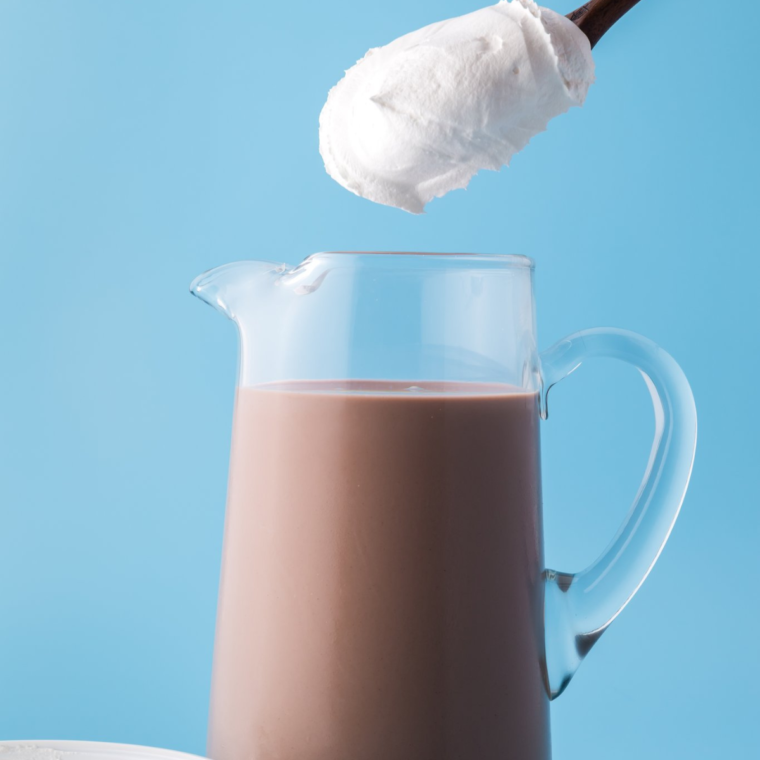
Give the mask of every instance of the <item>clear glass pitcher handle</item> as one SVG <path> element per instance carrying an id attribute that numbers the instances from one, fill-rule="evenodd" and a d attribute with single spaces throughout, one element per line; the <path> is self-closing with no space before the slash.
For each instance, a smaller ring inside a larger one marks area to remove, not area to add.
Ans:
<path id="1" fill-rule="evenodd" d="M 600 328 L 576 333 L 560 341 L 541 355 L 543 379 L 542 416 L 547 418 L 547 397 L 552 386 L 578 368 L 582 362 L 594 358 L 615 358 L 631 364 L 641 372 L 651 395 L 655 417 L 655 436 L 644 478 L 624 523 L 606 550 L 591 566 L 576 574 L 545 570 L 546 679 L 549 696 L 554 698 L 563 692 L 585 655 L 640 587 L 663 549 L 679 512 L 690 478 L 695 451 L 697 426 L 694 399 L 686 377 L 672 357 L 651 341 L 632 332 Z"/>

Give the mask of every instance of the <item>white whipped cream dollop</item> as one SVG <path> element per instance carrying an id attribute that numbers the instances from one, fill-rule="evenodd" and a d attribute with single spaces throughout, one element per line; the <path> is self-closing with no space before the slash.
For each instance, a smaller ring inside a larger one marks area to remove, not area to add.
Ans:
<path id="1" fill-rule="evenodd" d="M 320 151 L 328 174 L 350 191 L 373 201 L 420 214 L 431 199 L 468 185 L 470 179 L 481 169 L 499 170 L 538 133 L 545 130 L 550 119 L 583 102 L 594 79 L 594 65 L 588 39 L 570 20 L 529 0 L 503 0 L 497 4 L 457 18 L 439 22 L 403 36 L 385 46 L 370 50 L 330 92 L 320 116 Z"/>

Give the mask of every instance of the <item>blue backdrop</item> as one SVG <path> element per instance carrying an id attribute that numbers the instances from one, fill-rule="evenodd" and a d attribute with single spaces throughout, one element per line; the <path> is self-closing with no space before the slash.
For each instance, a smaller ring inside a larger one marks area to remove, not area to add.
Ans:
<path id="1" fill-rule="evenodd" d="M 427 23 L 478 8 L 471 0 L 273 2 L 208 0 L 0 0 L 0 352 L 0 738 L 78 738 L 134 742 L 203 753 L 236 357 L 235 328 L 187 294 L 193 275 L 228 260 L 257 257 L 293 262 L 321 249 L 468 250 L 526 254 L 535 257 L 541 347 L 573 330 L 602 324 L 630 328 L 654 338 L 678 359 L 692 382 L 700 416 L 700 439 L 691 490 L 669 545 L 641 592 L 597 646 L 553 711 L 555 757 L 591 760 L 750 757 L 759 752 L 756 687 L 760 676 L 756 473 L 760 416 L 752 382 L 758 373 L 758 183 L 756 45 L 760 3 L 738 0 L 719 13 L 715 3 L 643 2 L 596 49 L 598 79 L 586 106 L 558 119 L 502 172 L 484 174 L 416 217 L 357 198 L 326 177 L 317 149 L 317 118 L 328 89 L 365 50 Z M 635 372 L 610 362 L 586 366 L 558 388 L 543 432 L 547 558 L 552 567 L 576 571 L 599 554 L 624 515 L 646 462 L 653 425 L 646 390 Z M 556 0 L 554 8 L 567 13 L 576 2 Z"/>

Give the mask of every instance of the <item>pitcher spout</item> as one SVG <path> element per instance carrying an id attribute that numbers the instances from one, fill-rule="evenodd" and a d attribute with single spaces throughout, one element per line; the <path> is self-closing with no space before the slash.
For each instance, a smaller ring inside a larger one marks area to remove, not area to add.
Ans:
<path id="1" fill-rule="evenodd" d="M 190 286 L 191 293 L 223 314 L 234 321 L 237 317 L 239 304 L 243 301 L 249 302 L 255 289 L 270 279 L 273 275 L 278 275 L 287 269 L 287 265 L 268 261 L 254 261 L 250 260 L 231 263 L 206 271 L 194 279 Z"/>

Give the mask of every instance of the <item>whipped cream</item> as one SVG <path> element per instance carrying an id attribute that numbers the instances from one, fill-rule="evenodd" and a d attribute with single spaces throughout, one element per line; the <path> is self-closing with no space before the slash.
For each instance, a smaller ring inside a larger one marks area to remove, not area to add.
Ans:
<path id="1" fill-rule="evenodd" d="M 384 47 L 371 49 L 330 92 L 320 116 L 320 151 L 328 174 L 350 191 L 373 201 L 421 214 L 429 200 L 465 186 L 480 169 L 499 170 L 538 133 L 545 130 L 550 119 L 583 104 L 595 74 L 589 39 L 570 20 L 529 0 L 504 1 L 461 17 L 435 23 L 399 38 Z"/>

